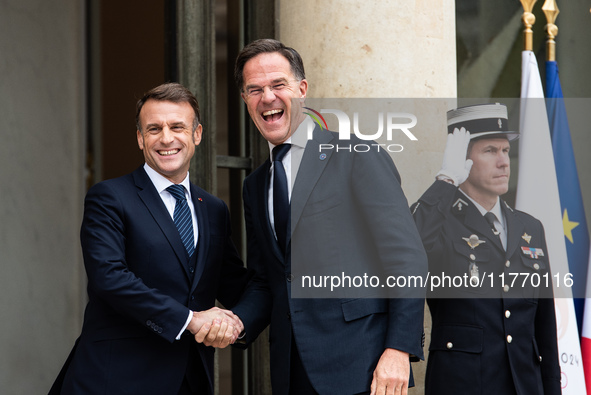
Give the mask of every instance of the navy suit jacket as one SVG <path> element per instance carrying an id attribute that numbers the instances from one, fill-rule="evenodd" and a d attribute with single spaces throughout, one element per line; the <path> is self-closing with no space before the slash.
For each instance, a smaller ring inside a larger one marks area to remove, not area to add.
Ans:
<path id="1" fill-rule="evenodd" d="M 199 237 L 196 251 L 190 262 L 175 224 L 146 172 L 142 167 L 128 175 L 96 184 L 87 192 L 81 234 L 81 241 L 88 282 L 88 301 L 81 335 L 52 391 L 73 394 L 177 394 L 187 370 L 190 345 L 195 342 L 192 336 L 182 336 L 180 341 L 175 339 L 188 318 L 189 310 L 196 311 L 206 310 L 214 306 L 216 298 L 226 307 L 231 307 L 238 300 L 246 282 L 246 272 L 230 238 L 230 224 L 228 211 L 224 201 L 191 184 L 191 195 L 198 219 Z M 213 393 L 213 348 L 198 344 L 197 349 L 201 362 L 189 365 L 206 370 L 194 373 L 208 378 L 203 387 L 206 393 Z"/>
<path id="2" fill-rule="evenodd" d="M 244 321 L 247 343 L 253 341 L 270 322 L 271 381 L 274 394 L 289 394 L 291 344 L 293 335 L 305 370 L 316 391 L 321 394 L 352 394 L 369 391 L 373 372 L 385 348 L 394 348 L 422 358 L 422 334 L 424 299 L 402 299 L 370 298 L 342 295 L 336 298 L 304 298 L 292 296 L 293 287 L 301 287 L 301 277 L 310 266 L 335 275 L 341 274 L 341 261 L 353 257 L 364 271 L 378 267 L 382 272 L 426 275 L 426 256 L 400 185 L 398 173 L 389 155 L 385 151 L 360 153 L 341 151 L 319 151 L 320 144 L 338 144 L 337 134 L 316 129 L 312 140 L 307 143 L 295 182 L 291 199 L 291 235 L 286 254 L 281 254 L 268 218 L 268 194 L 270 161 L 266 162 L 245 179 L 243 190 L 248 247 L 248 267 L 255 269 L 255 276 L 240 302 L 233 310 Z M 297 268 L 291 265 L 296 260 L 311 265 Z M 350 143 L 364 143 L 356 138 Z"/>
<path id="3" fill-rule="evenodd" d="M 414 208 L 414 216 L 429 258 L 429 266 L 431 275 L 468 276 L 471 262 L 478 266 L 478 275 L 483 285 L 478 287 L 452 287 L 451 292 L 427 298 L 433 322 L 426 377 L 426 394 L 561 394 L 554 304 L 551 281 L 545 286 L 544 278 L 552 279 L 542 224 L 530 215 L 510 208 L 505 202 L 501 203 L 507 226 L 507 247 L 506 251 L 481 213 L 459 189 L 443 181 L 436 181 L 423 195 Z M 483 242 L 472 249 L 466 241 L 473 234 Z M 543 251 L 543 255 L 533 256 L 526 253 L 529 247 Z M 504 274 L 506 288 L 500 283 Z"/>

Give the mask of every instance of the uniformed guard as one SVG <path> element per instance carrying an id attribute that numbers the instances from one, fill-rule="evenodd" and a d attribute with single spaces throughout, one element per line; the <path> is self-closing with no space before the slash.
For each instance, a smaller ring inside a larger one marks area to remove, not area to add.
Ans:
<path id="1" fill-rule="evenodd" d="M 542 224 L 530 215 L 513 209 L 499 197 L 507 192 L 510 173 L 509 144 L 519 134 L 508 130 L 506 106 L 497 103 L 463 107 L 448 112 L 448 136 L 441 170 L 437 173 L 436 180 L 413 207 L 414 217 L 428 255 L 431 281 L 428 303 L 432 318 L 432 330 L 426 377 L 426 394 L 520 394 L 561 394 L 554 305 L 550 270 Z"/>

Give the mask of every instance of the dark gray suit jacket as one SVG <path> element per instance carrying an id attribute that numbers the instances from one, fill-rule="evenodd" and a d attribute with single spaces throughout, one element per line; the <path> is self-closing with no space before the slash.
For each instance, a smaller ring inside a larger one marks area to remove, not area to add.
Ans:
<path id="1" fill-rule="evenodd" d="M 385 274 L 426 275 L 426 256 L 400 185 L 399 175 L 387 152 L 320 151 L 320 144 L 346 144 L 367 143 L 353 137 L 352 141 L 337 141 L 337 134 L 316 128 L 313 139 L 307 143 L 291 196 L 291 235 L 286 254 L 281 253 L 270 225 L 268 215 L 269 160 L 246 178 L 243 191 L 248 242 L 248 266 L 256 271 L 255 278 L 234 310 L 244 322 L 249 343 L 270 323 L 271 380 L 274 394 L 287 394 L 289 387 L 291 343 L 294 336 L 304 367 L 315 390 L 321 394 L 352 394 L 369 391 L 374 369 L 385 348 L 394 348 L 422 358 L 422 334 L 424 298 L 394 299 L 370 297 L 375 289 L 352 289 L 335 297 L 301 297 L 326 295 L 326 289 L 319 294 L 307 294 L 310 289 L 302 290 L 302 276 L 308 274 L 357 274 L 364 271 Z"/>

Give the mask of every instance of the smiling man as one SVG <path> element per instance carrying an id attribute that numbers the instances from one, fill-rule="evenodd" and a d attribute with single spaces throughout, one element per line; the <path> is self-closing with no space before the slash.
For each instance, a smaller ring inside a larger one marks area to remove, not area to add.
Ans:
<path id="1" fill-rule="evenodd" d="M 269 145 L 270 159 L 245 178 L 243 191 L 248 247 L 248 267 L 255 270 L 255 276 L 234 311 L 245 324 L 244 342 L 251 343 L 270 322 L 271 381 L 274 394 L 406 394 L 412 379 L 409 359 L 422 357 L 422 333 L 424 298 L 398 299 L 352 297 L 334 298 L 293 297 L 292 289 L 302 282 L 301 269 L 296 263 L 341 275 L 339 268 L 426 275 L 426 257 L 400 185 L 400 177 L 387 152 L 319 154 L 319 144 L 337 142 L 338 134 L 317 128 L 309 142 L 300 127 L 305 116 L 300 108 L 309 90 L 302 60 L 297 51 L 275 40 L 265 39 L 253 42 L 243 49 L 236 60 L 235 79 L 252 120 Z M 343 265 L 346 260 L 355 261 L 355 266 Z"/>
<path id="2" fill-rule="evenodd" d="M 88 282 L 88 301 L 81 335 L 49 394 L 213 394 L 213 348 L 208 346 L 225 347 L 234 341 L 243 328 L 239 319 L 229 311 L 214 307 L 217 298 L 226 307 L 234 306 L 247 282 L 247 274 L 230 238 L 230 224 L 228 210 L 223 201 L 189 182 L 190 161 L 201 139 L 202 131 L 197 100 L 191 92 L 179 84 L 172 83 L 159 86 L 147 92 L 137 105 L 137 142 L 145 157 L 145 164 L 129 175 L 95 184 L 87 193 L 81 235 L 81 241 Z"/>
<path id="3" fill-rule="evenodd" d="M 510 164 L 510 141 L 518 136 L 507 129 L 507 108 L 501 104 L 485 104 L 460 108 L 448 112 L 448 136 L 442 167 L 435 182 L 413 207 L 414 217 L 428 255 L 430 274 L 441 281 L 444 275 L 458 279 L 468 279 L 463 283 L 454 281 L 445 288 L 429 295 L 428 302 L 432 318 L 432 329 L 425 386 L 427 395 L 442 394 L 505 394 L 561 394 L 554 305 L 551 287 L 535 280 L 551 276 L 542 224 L 528 214 L 514 210 L 500 198 L 509 188 Z"/>

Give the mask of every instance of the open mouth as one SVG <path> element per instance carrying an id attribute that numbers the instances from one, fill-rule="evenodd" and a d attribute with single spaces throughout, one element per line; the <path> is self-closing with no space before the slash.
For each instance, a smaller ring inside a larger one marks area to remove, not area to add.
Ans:
<path id="1" fill-rule="evenodd" d="M 177 154 L 180 150 L 178 149 L 174 149 L 172 150 L 162 150 L 158 151 L 159 155 L 164 156 L 169 156 Z"/>
<path id="2" fill-rule="evenodd" d="M 262 115 L 263 119 L 267 122 L 273 122 L 278 120 L 283 116 L 284 110 L 280 109 L 274 109 L 272 110 L 266 111 L 262 113 Z"/>

